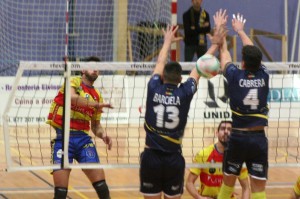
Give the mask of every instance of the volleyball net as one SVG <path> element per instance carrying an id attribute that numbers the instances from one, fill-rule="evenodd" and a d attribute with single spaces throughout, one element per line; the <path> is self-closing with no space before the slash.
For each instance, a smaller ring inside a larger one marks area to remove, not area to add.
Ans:
<path id="1" fill-rule="evenodd" d="M 145 134 L 143 127 L 147 88 L 147 84 L 155 64 L 156 59 L 163 42 L 162 28 L 169 24 L 174 24 L 176 8 L 175 0 L 114 0 L 108 1 L 88 0 L 55 0 L 47 1 L 33 0 L 29 2 L 22 2 L 15 0 L 1 0 L 0 5 L 0 82 L 1 96 L 0 111 L 3 115 L 0 119 L 1 130 L 0 139 L 0 155 L 7 157 L 4 165 L 0 160 L 0 166 L 9 170 L 27 170 L 60 168 L 61 165 L 51 165 L 51 152 L 50 141 L 56 137 L 54 129 L 45 123 L 47 118 L 50 106 L 61 85 L 69 81 L 70 75 L 84 69 L 93 69 L 100 70 L 101 74 L 95 84 L 102 94 L 106 102 L 110 102 L 116 108 L 107 110 L 102 115 L 101 122 L 105 130 L 113 139 L 113 148 L 109 152 L 101 139 L 93 138 L 102 162 L 96 165 L 83 165 L 75 163 L 63 167 L 82 168 L 101 168 L 139 167 L 139 155 L 144 148 Z M 269 140 L 269 158 L 271 166 L 299 166 L 300 89 L 299 70 L 299 63 L 275 63 L 265 63 L 271 72 L 269 101 L 270 111 L 267 132 Z M 188 120 L 182 145 L 183 153 L 188 166 L 192 165 L 192 158 L 200 150 L 216 141 L 215 132 L 220 120 L 230 120 L 231 114 L 228 102 L 226 83 L 222 76 L 219 75 L 209 80 L 201 78 L 198 90 L 193 99 L 188 116 Z M 89 56 L 97 56 L 103 60 L 99 63 L 92 63 L 80 62 L 81 58 Z M 194 67 L 195 63 L 181 63 L 186 74 Z M 68 150 L 64 149 L 64 157 L 68 157 Z M 232 42 L 240 47 L 241 43 Z M 197 165 L 203 167 L 213 165 Z M 188 77 L 184 74 L 183 81 Z M 71 97 L 67 91 L 66 96 Z"/>
<path id="2" fill-rule="evenodd" d="M 54 129 L 45 123 L 49 112 L 50 105 L 58 90 L 64 82 L 64 62 L 26 62 L 21 62 L 16 77 L 3 77 L 0 84 L 11 93 L 6 100 L 7 104 L 5 108 L 3 119 L 3 127 L 7 169 L 12 170 L 26 170 L 59 168 L 62 166 L 50 164 L 51 152 L 50 141 L 56 137 Z M 139 167 L 139 155 L 143 151 L 145 139 L 145 132 L 143 128 L 147 88 L 147 83 L 155 65 L 151 62 L 122 63 L 102 62 L 98 63 L 82 62 L 69 62 L 68 67 L 73 71 L 91 69 L 100 70 L 102 73 L 93 85 L 101 91 L 105 101 L 113 105 L 114 109 L 103 110 L 101 123 L 108 135 L 112 137 L 113 143 L 113 150 L 108 150 L 100 138 L 93 138 L 101 159 L 101 164 L 75 164 L 66 165 L 67 168 L 126 168 Z M 270 70 L 269 117 L 269 126 L 266 130 L 269 141 L 269 161 L 271 166 L 279 167 L 284 166 L 299 166 L 300 148 L 299 136 L 300 132 L 300 81 L 299 70 L 294 67 L 298 63 L 265 63 Z M 195 154 L 204 147 L 216 142 L 215 132 L 221 120 L 230 120 L 231 116 L 226 88 L 226 82 L 221 74 L 211 79 L 200 78 L 198 90 L 192 101 L 188 116 L 188 120 L 182 145 L 183 153 L 188 167 L 193 166 L 207 167 L 212 165 L 192 165 L 192 159 Z M 189 71 L 194 67 L 194 63 L 181 63 L 184 69 Z M 117 70 L 124 71 L 124 74 L 105 74 L 105 72 Z M 144 71 L 142 75 L 125 74 L 129 71 L 138 72 Z M 63 153 L 68 157 L 68 149 L 66 148 Z M 183 75 L 184 80 L 189 76 Z M 70 136 L 67 132 L 64 136 Z M 66 92 L 67 97 L 71 94 Z"/>

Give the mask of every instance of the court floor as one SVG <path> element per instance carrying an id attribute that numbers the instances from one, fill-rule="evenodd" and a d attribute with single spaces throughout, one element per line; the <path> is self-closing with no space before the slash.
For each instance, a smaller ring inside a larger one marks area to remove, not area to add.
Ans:
<path id="1" fill-rule="evenodd" d="M 43 171 L 15 172 L 0 172 L 0 198 L 17 199 L 21 198 L 28 199 L 41 199 L 39 198 L 48 199 L 53 198 L 53 186 L 52 177 L 49 171 Z M 109 183 L 112 198 L 123 199 L 139 199 L 143 196 L 139 193 L 138 186 L 138 169 L 106 169 L 105 171 L 108 185 Z M 291 196 L 293 183 L 296 181 L 297 177 L 300 173 L 300 168 L 270 168 L 269 179 L 267 186 L 267 199 L 289 199 Z M 95 192 L 87 179 L 81 171 L 76 169 L 71 172 L 70 184 L 68 198 L 71 199 L 88 199 L 97 198 Z M 189 199 L 191 198 L 185 190 L 183 198 Z M 235 192 L 240 193 L 240 188 L 237 184 Z"/>
<path id="2" fill-rule="evenodd" d="M 5 158 L 3 134 L 0 129 L 0 157 L 4 157 L 0 161 L 0 198 L 9 199 L 53 199 L 53 185 L 52 176 L 49 170 L 8 172 L 2 170 L 6 167 L 5 162 Z M 113 169 L 105 169 L 106 177 L 110 190 L 112 198 L 123 199 L 138 199 L 143 198 L 139 191 L 139 181 L 138 168 L 115 168 Z M 29 131 L 18 131 L 18 145 L 14 145 L 13 138 L 11 141 L 11 156 L 20 157 L 15 159 L 24 164 L 29 162 L 38 164 L 38 158 L 29 161 L 28 154 L 37 157 L 35 153 L 50 156 L 49 141 L 49 135 L 48 131 L 40 131 L 38 135 L 32 128 L 30 132 L 31 140 L 39 135 L 39 142 L 28 142 L 27 135 Z M 105 148 L 100 148 L 100 154 L 101 160 L 105 161 L 105 157 L 111 157 L 115 155 L 121 156 L 126 155 L 126 160 L 135 159 L 138 161 L 137 157 L 142 147 L 140 143 L 144 143 L 144 137 L 138 136 L 144 134 L 142 129 L 130 129 L 130 137 L 129 130 L 117 131 L 115 127 L 108 131 L 118 139 L 114 140 L 115 148 L 109 153 L 105 152 Z M 268 199 L 290 199 L 293 185 L 300 173 L 300 166 L 296 168 L 290 167 L 271 167 L 269 170 L 269 178 L 266 191 Z M 92 186 L 81 170 L 74 169 L 71 174 L 68 199 L 90 199 L 97 198 Z M 290 161 L 290 158 L 294 159 L 298 157 L 299 151 L 298 141 L 296 139 L 297 148 L 292 148 L 291 150 L 286 147 L 281 148 L 272 146 L 273 142 L 282 143 L 277 141 L 281 137 L 276 135 L 277 140 L 272 141 L 272 136 L 269 132 L 271 150 L 269 151 L 271 159 L 277 158 L 276 161 Z M 183 153 L 186 149 L 189 153 L 192 151 L 197 151 L 200 149 L 191 147 L 191 143 L 197 143 L 197 147 L 203 147 L 200 143 L 212 143 L 213 137 L 208 140 L 201 138 L 199 142 L 192 136 L 190 131 L 186 132 L 184 144 Z M 187 163 L 191 163 L 192 156 L 185 156 Z M 186 190 L 182 198 L 191 199 Z M 128 136 L 126 140 L 122 141 L 122 132 Z M 240 188 L 237 184 L 235 192 L 240 193 Z M 24 150 L 28 146 L 33 147 L 32 150 Z M 107 159 L 107 161 L 113 161 L 113 159 Z M 209 132 L 213 133 L 213 128 Z M 37 151 L 35 146 L 39 146 Z M 296 154 L 296 156 L 291 156 L 291 154 Z M 289 141 L 290 146 L 293 142 Z M 46 161 L 49 162 L 49 156 Z"/>

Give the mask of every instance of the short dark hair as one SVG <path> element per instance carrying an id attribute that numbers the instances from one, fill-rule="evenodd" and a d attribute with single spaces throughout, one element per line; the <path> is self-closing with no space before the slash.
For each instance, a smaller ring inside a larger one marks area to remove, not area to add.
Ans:
<path id="1" fill-rule="evenodd" d="M 93 62 L 91 61 L 97 62 L 101 62 L 101 59 L 99 57 L 95 56 L 88 56 L 90 57 L 81 58 L 80 61 L 83 62 Z"/>
<path id="2" fill-rule="evenodd" d="M 222 124 L 225 123 L 230 123 L 232 126 L 232 121 L 227 120 L 223 120 L 219 123 L 217 131 L 218 130 L 219 131 L 221 127 Z"/>
<path id="3" fill-rule="evenodd" d="M 245 69 L 251 71 L 249 72 L 254 72 L 258 70 L 261 65 L 262 57 L 262 53 L 258 47 L 251 45 L 244 45 L 242 49 L 242 59 L 244 62 Z"/>
<path id="4" fill-rule="evenodd" d="M 101 62 L 101 59 L 99 57 L 95 56 L 90 56 L 88 57 L 80 58 L 80 62 L 93 62 L 91 61 L 96 62 Z M 76 75 L 82 75 L 82 72 L 81 71 L 77 71 L 73 74 Z"/>
<path id="5" fill-rule="evenodd" d="M 182 68 L 180 64 L 177 62 L 169 62 L 165 65 L 163 73 L 163 77 L 164 81 L 165 81 L 176 84 L 180 83 L 181 81 Z"/>

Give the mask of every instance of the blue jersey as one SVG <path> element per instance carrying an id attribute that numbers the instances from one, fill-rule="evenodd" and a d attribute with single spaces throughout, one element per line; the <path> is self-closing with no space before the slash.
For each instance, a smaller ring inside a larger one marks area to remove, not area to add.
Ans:
<path id="1" fill-rule="evenodd" d="M 170 84 L 163 84 L 163 83 L 159 75 L 155 74 L 151 78 L 148 83 L 148 89 L 146 107 L 145 121 L 144 128 L 146 132 L 146 145 L 150 148 L 167 152 L 173 152 L 177 151 L 181 152 L 181 147 L 182 139 L 187 121 L 188 114 L 192 98 L 197 89 L 196 81 L 192 78 L 190 78 L 179 86 Z"/>
<path id="2" fill-rule="evenodd" d="M 227 67 L 224 73 L 228 83 L 228 87 L 230 102 L 230 106 L 232 113 L 233 128 L 247 128 L 257 126 L 268 126 L 268 110 L 267 99 L 269 91 L 269 75 L 264 65 L 261 66 L 258 71 L 252 73 L 247 70 L 240 70 L 237 66 L 232 63 L 230 63 Z"/>

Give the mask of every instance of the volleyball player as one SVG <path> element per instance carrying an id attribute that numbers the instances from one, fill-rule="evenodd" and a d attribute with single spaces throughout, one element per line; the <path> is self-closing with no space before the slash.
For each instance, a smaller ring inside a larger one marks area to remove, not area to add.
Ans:
<path id="1" fill-rule="evenodd" d="M 180 64 L 176 62 L 170 62 L 166 63 L 170 46 L 173 41 L 177 41 L 181 39 L 174 36 L 179 26 L 173 28 L 168 26 L 164 33 L 164 44 L 159 54 L 157 62 L 151 78 L 148 83 L 147 97 L 145 119 L 144 128 L 146 132 L 145 149 L 141 154 L 140 169 L 140 190 L 145 199 L 160 199 L 163 193 L 165 199 L 171 198 L 176 199 L 181 198 L 183 191 L 183 186 L 185 166 L 185 161 L 182 155 L 181 145 L 191 101 L 197 89 L 197 86 L 200 76 L 195 68 L 191 72 L 189 77 L 185 82 L 181 83 L 182 77 L 181 78 L 182 69 Z M 206 53 L 213 54 L 218 49 L 218 45 L 213 44 Z M 216 34 L 226 34 L 223 32 L 216 32 L 212 39 L 222 38 Z"/>
<path id="2" fill-rule="evenodd" d="M 81 76 L 71 77 L 71 98 L 70 125 L 69 156 L 69 162 L 71 163 L 75 160 L 80 163 L 99 163 L 100 161 L 94 144 L 88 134 L 90 130 L 107 145 L 109 150 L 112 148 L 112 141 L 110 137 L 106 135 L 100 123 L 102 108 L 112 108 L 110 104 L 105 104 L 99 90 L 93 87 L 94 82 L 98 77 L 100 71 L 94 70 L 83 70 Z M 52 151 L 51 152 L 52 162 L 56 164 L 60 164 L 62 160 L 62 132 L 63 120 L 64 88 L 63 85 L 52 103 L 47 123 L 56 129 L 56 139 L 52 140 L 51 147 Z M 100 199 L 109 199 L 110 197 L 109 190 L 105 180 L 104 169 L 81 169 L 89 179 L 97 193 Z M 54 194 L 54 199 L 64 199 L 67 197 L 69 178 L 71 170 L 69 169 L 53 170 L 53 178 L 55 187 Z M 98 62 L 101 60 L 97 57 L 89 57 L 84 61 L 93 61 Z"/>
<path id="3" fill-rule="evenodd" d="M 222 184 L 223 179 L 222 168 L 190 168 L 188 176 L 186 182 L 186 188 L 192 197 L 196 199 L 212 199 L 217 198 Z M 232 128 L 232 121 L 221 121 L 217 129 L 216 134 L 218 141 L 199 151 L 194 158 L 193 163 L 219 163 L 223 161 L 223 157 L 224 149 L 226 145 L 229 134 L 230 135 Z M 248 173 L 246 168 L 243 168 L 239 177 L 238 178 L 242 188 L 242 192 L 241 199 L 249 199 L 250 195 L 250 189 L 248 179 Z M 198 191 L 196 190 L 195 183 L 199 177 L 200 182 Z M 236 194 L 232 194 L 231 197 L 232 199 L 236 198 Z"/>
<path id="4" fill-rule="evenodd" d="M 236 65 L 232 63 L 232 59 L 227 47 L 227 43 L 223 42 L 220 49 L 221 66 L 225 77 L 227 79 L 230 102 L 230 106 L 232 114 L 232 132 L 229 137 L 227 148 L 225 150 L 223 164 L 223 174 L 224 172 L 223 183 L 218 198 L 221 199 L 228 199 L 232 194 L 237 176 L 239 176 L 243 163 L 245 162 L 250 176 L 251 194 L 251 199 L 266 199 L 265 189 L 268 171 L 268 141 L 264 129 L 268 124 L 268 111 L 267 98 L 269 91 L 269 75 L 265 66 L 261 63 L 262 59 L 262 53 L 253 43 L 244 31 L 244 24 L 246 21 L 241 14 L 237 14 L 232 20 L 232 28 L 238 35 L 243 43 L 241 69 Z M 219 27 L 225 24 L 227 20 L 226 11 L 219 10 L 214 17 L 215 23 Z"/>

